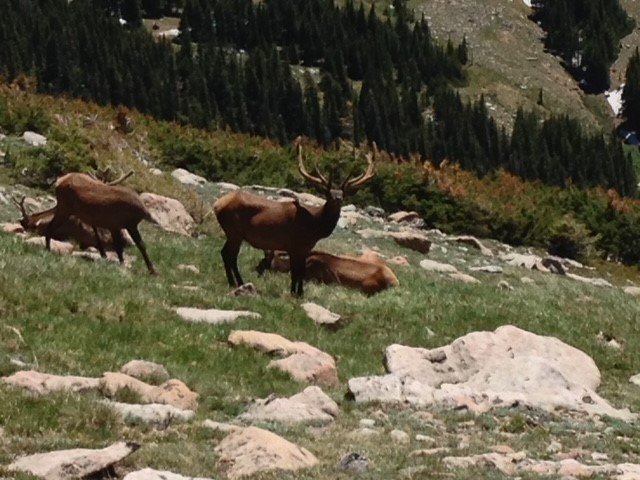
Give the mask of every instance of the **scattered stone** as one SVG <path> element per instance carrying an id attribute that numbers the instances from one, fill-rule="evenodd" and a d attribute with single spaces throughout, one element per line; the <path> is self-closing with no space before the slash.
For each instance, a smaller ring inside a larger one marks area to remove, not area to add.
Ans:
<path id="1" fill-rule="evenodd" d="M 212 430 L 226 433 L 233 432 L 240 430 L 244 428 L 239 426 L 227 423 L 219 422 L 208 419 L 202 422 L 202 426 Z"/>
<path id="2" fill-rule="evenodd" d="M 376 423 L 374 419 L 372 419 L 364 418 L 359 421 L 359 424 L 361 427 L 372 428 L 374 427 Z"/>
<path id="3" fill-rule="evenodd" d="M 402 444 L 408 444 L 410 443 L 410 439 L 409 435 L 405 432 L 400 430 L 394 429 L 389 434 L 392 439 L 393 440 L 397 443 Z"/>
<path id="4" fill-rule="evenodd" d="M 186 422 L 192 420 L 196 413 L 192 410 L 185 410 L 177 408 L 171 405 L 159 404 L 148 404 L 142 405 L 108 401 L 102 402 L 117 413 L 125 421 L 141 422 L 161 426 L 166 426 L 174 421 Z"/>
<path id="5" fill-rule="evenodd" d="M 421 220 L 420 216 L 417 212 L 413 211 L 409 212 L 403 211 L 399 211 L 388 216 L 388 220 L 392 222 L 399 223 L 408 223 L 413 222 L 417 220 Z"/>
<path id="6" fill-rule="evenodd" d="M 232 331 L 228 338 L 229 343 L 235 346 L 246 345 L 262 352 L 274 355 L 285 356 L 285 358 L 274 360 L 269 363 L 268 368 L 277 368 L 288 373 L 298 381 L 324 386 L 334 386 L 339 384 L 335 360 L 328 354 L 304 342 L 293 342 L 277 334 L 254 331 Z"/>
<path id="7" fill-rule="evenodd" d="M 338 227 L 343 229 L 354 226 L 359 222 L 363 220 L 367 220 L 368 218 L 360 213 L 354 210 L 344 210 L 350 206 L 348 206 L 342 209 L 337 225 Z"/>
<path id="8" fill-rule="evenodd" d="M 332 327 L 339 323 L 341 319 L 340 315 L 336 314 L 321 306 L 310 302 L 308 302 L 301 305 L 307 315 L 311 320 L 318 325 Z"/>
<path id="9" fill-rule="evenodd" d="M 632 286 L 628 286 L 623 288 L 623 291 L 628 294 L 636 297 L 640 296 L 640 287 Z"/>
<path id="10" fill-rule="evenodd" d="M 432 243 L 426 236 L 418 233 L 408 232 L 392 232 L 390 235 L 398 245 L 418 252 L 424 254 L 429 253 Z"/>
<path id="11" fill-rule="evenodd" d="M 574 280 L 600 287 L 612 287 L 613 285 L 605 279 L 599 278 L 591 278 L 585 277 L 570 273 L 566 273 L 566 276 Z"/>
<path id="12" fill-rule="evenodd" d="M 529 277 L 521 277 L 520 279 L 521 283 L 526 284 L 535 284 L 535 281 Z"/>
<path id="13" fill-rule="evenodd" d="M 553 454 L 558 453 L 562 450 L 562 446 L 561 443 L 556 440 L 553 440 L 547 447 L 546 451 Z"/>
<path id="14" fill-rule="evenodd" d="M 420 263 L 420 267 L 424 269 L 424 270 L 442 273 L 456 273 L 458 272 L 457 268 L 452 265 L 448 264 L 442 263 L 428 259 L 423 259 Z"/>
<path id="15" fill-rule="evenodd" d="M 527 406 L 553 412 L 560 408 L 629 421 L 636 417 L 626 409 L 616 410 L 595 392 L 600 382 L 600 372 L 591 358 L 583 352 L 552 337 L 539 336 L 508 325 L 491 332 L 476 332 L 463 336 L 449 345 L 431 350 L 395 345 L 389 346 L 386 351 L 386 363 L 389 375 L 353 378 L 348 381 L 350 391 L 357 402 L 403 403 L 416 406 L 443 405 L 456 409 L 463 408 L 480 413 L 496 407 Z"/>
<path id="16" fill-rule="evenodd" d="M 140 196 L 141 200 L 149 211 L 153 219 L 157 222 L 160 227 L 166 231 L 183 235 L 190 236 L 195 228 L 195 222 L 182 203 L 175 199 L 151 193 L 142 193 Z"/>
<path id="17" fill-rule="evenodd" d="M 630 377 L 629 382 L 638 386 L 640 386 L 640 374 L 637 374 Z"/>
<path id="18" fill-rule="evenodd" d="M 179 264 L 177 267 L 178 270 L 187 272 L 195 274 L 200 274 L 200 270 L 194 265 Z"/>
<path id="19" fill-rule="evenodd" d="M 142 360 L 132 360 L 121 367 L 120 372 L 143 381 L 150 380 L 157 382 L 162 382 L 167 381 L 170 377 L 168 372 L 164 366 L 153 362 Z"/>
<path id="20" fill-rule="evenodd" d="M 481 283 L 479 280 L 470 275 L 460 272 L 449 273 L 449 278 L 456 280 L 461 281 L 464 283 Z"/>
<path id="21" fill-rule="evenodd" d="M 493 256 L 493 252 L 488 248 L 480 241 L 476 238 L 472 236 L 457 236 L 450 239 L 456 242 L 465 244 L 470 246 L 480 251 L 482 255 L 486 256 L 491 257 Z"/>
<path id="22" fill-rule="evenodd" d="M 261 315 L 257 313 L 249 311 L 233 311 L 213 309 L 203 309 L 184 307 L 179 307 L 174 310 L 183 320 L 195 323 L 206 323 L 214 325 L 218 325 L 226 323 L 230 323 L 235 321 L 242 317 L 261 318 Z"/>
<path id="23" fill-rule="evenodd" d="M 43 395 L 55 392 L 63 391 L 80 392 L 98 389 L 100 384 L 100 379 L 96 378 L 75 376 L 61 376 L 42 373 L 32 370 L 27 371 L 19 371 L 8 377 L 1 378 L 0 381 L 5 384 L 14 387 L 23 389 L 35 395 Z"/>
<path id="24" fill-rule="evenodd" d="M 534 255 L 527 255 L 516 253 L 507 253 L 501 255 L 500 258 L 508 264 L 512 266 L 522 267 L 531 270 L 537 270 L 541 272 L 547 273 L 550 271 L 543 265 L 541 257 Z"/>
<path id="25" fill-rule="evenodd" d="M 118 442 L 106 448 L 100 449 L 81 449 L 63 450 L 26 456 L 20 458 L 8 466 L 6 470 L 24 472 L 48 480 L 67 480 L 84 478 L 102 471 L 119 462 L 138 449 L 139 445 L 132 443 Z"/>
<path id="26" fill-rule="evenodd" d="M 381 208 L 373 206 L 366 206 L 364 209 L 365 213 L 373 217 L 384 217 L 386 212 Z"/>
<path id="27" fill-rule="evenodd" d="M 600 331 L 597 336 L 597 340 L 603 345 L 616 350 L 621 350 L 622 346 L 613 336 L 603 333 L 605 332 Z"/>
<path id="28" fill-rule="evenodd" d="M 317 386 L 310 386 L 300 393 L 288 398 L 278 398 L 271 396 L 253 403 L 246 412 L 237 417 L 241 420 L 252 422 L 277 422 L 287 424 L 298 424 L 302 423 L 325 424 L 332 422 L 339 412 L 339 406 Z"/>
<path id="29" fill-rule="evenodd" d="M 207 184 L 207 179 L 203 177 L 194 174 L 182 168 L 178 168 L 171 173 L 171 176 L 177 180 L 184 185 L 193 186 L 201 186 Z"/>
<path id="30" fill-rule="evenodd" d="M 59 255 L 70 255 L 75 250 L 75 246 L 68 242 L 63 242 L 51 239 L 50 247 L 52 252 Z M 25 239 L 25 243 L 32 245 L 38 246 L 45 247 L 46 245 L 45 237 L 31 237 Z"/>
<path id="31" fill-rule="evenodd" d="M 503 268 L 499 266 L 493 265 L 485 265 L 487 266 L 483 266 L 473 267 L 469 268 L 470 271 L 478 272 L 491 273 L 497 274 L 499 273 L 503 273 Z"/>
<path id="32" fill-rule="evenodd" d="M 514 287 L 509 284 L 506 280 L 501 280 L 498 284 L 498 288 L 505 290 L 514 290 Z"/>
<path id="33" fill-rule="evenodd" d="M 301 203 L 306 204 L 313 206 L 321 206 L 325 204 L 325 200 L 315 195 L 308 193 L 303 192 L 301 193 L 296 193 L 296 197 Z"/>
<path id="34" fill-rule="evenodd" d="M 12 234 L 25 234 L 25 230 L 20 223 L 0 223 L 0 230 L 5 233 Z"/>
<path id="35" fill-rule="evenodd" d="M 396 265 L 405 267 L 410 265 L 410 264 L 407 258 L 403 256 L 396 256 L 388 260 L 388 263 Z"/>
<path id="36" fill-rule="evenodd" d="M 240 188 L 239 186 L 232 183 L 224 182 L 217 182 L 213 184 L 218 188 L 225 190 L 232 191 L 239 190 Z"/>
<path id="37" fill-rule="evenodd" d="M 258 291 L 254 284 L 250 282 L 248 282 L 236 288 L 229 293 L 230 296 L 237 297 L 254 297 L 258 296 Z"/>
<path id="38" fill-rule="evenodd" d="M 186 477 L 172 472 L 155 470 L 150 468 L 146 468 L 141 470 L 129 473 L 125 476 L 123 480 L 212 480 L 214 479 L 199 477 Z"/>
<path id="39" fill-rule="evenodd" d="M 150 168 L 148 172 L 155 176 L 161 176 L 163 173 L 163 171 L 157 168 Z"/>
<path id="40" fill-rule="evenodd" d="M 436 448 L 415 450 L 409 453 L 409 458 L 422 457 L 433 456 L 442 453 L 448 453 L 451 449 L 444 447 L 438 447 Z"/>
<path id="41" fill-rule="evenodd" d="M 22 136 L 22 140 L 29 145 L 36 147 L 43 147 L 47 145 L 47 138 L 44 136 L 35 132 L 29 131 L 25 131 Z"/>
<path id="42" fill-rule="evenodd" d="M 516 452 L 510 446 L 506 445 L 495 445 L 491 447 L 492 451 L 497 453 L 504 454 L 512 454 Z"/>
<path id="43" fill-rule="evenodd" d="M 354 452 L 346 455 L 341 459 L 338 465 L 338 469 L 352 473 L 364 473 L 369 469 L 370 463 L 367 457 L 358 453 Z"/>
<path id="44" fill-rule="evenodd" d="M 153 386 L 122 373 L 106 372 L 100 381 L 100 389 L 107 397 L 113 397 L 122 391 L 129 391 L 139 396 L 142 403 L 154 403 L 167 404 L 183 410 L 196 410 L 198 405 L 198 394 L 193 392 L 180 380 L 174 379 L 165 382 L 159 386 Z"/>
<path id="45" fill-rule="evenodd" d="M 234 479 L 262 472 L 278 470 L 294 471 L 315 466 L 318 462 L 317 458 L 307 450 L 296 445 L 271 432 L 254 427 L 248 427 L 230 434 L 215 448 L 215 452 L 219 455 L 221 464 L 228 466 L 227 474 L 228 478 Z"/>
<path id="46" fill-rule="evenodd" d="M 426 443 L 435 444 L 435 439 L 432 437 L 426 435 L 420 434 L 416 434 L 415 439 L 417 441 Z"/>

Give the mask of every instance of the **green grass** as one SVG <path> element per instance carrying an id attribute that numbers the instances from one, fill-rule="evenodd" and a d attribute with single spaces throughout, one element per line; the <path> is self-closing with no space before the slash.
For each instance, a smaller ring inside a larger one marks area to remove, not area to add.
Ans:
<path id="1" fill-rule="evenodd" d="M 143 236 L 161 275 L 150 277 L 139 257 L 129 272 L 116 265 L 55 256 L 7 235 L 0 235 L 0 375 L 12 374 L 11 356 L 37 363 L 40 372 L 98 376 L 136 358 L 159 362 L 201 396 L 196 422 L 172 425 L 166 430 L 120 423 L 110 411 L 96 405 L 97 395 L 54 395 L 35 399 L 6 388 L 0 388 L 0 424 L 5 430 L 0 439 L 0 464 L 7 464 L 15 455 L 72 447 L 100 447 L 120 439 L 140 442 L 144 446 L 122 463 L 120 472 L 151 466 L 184 474 L 219 478 L 221 472 L 211 451 L 223 436 L 198 425 L 206 418 L 227 421 L 243 411 L 252 399 L 272 394 L 290 395 L 304 388 L 282 373 L 267 368 L 268 357 L 247 348 L 231 348 L 225 340 L 233 329 L 253 329 L 278 333 L 290 339 L 306 341 L 336 357 L 341 385 L 327 391 L 340 405 L 342 413 L 335 423 L 323 428 L 267 426 L 312 451 L 320 460 L 320 467 L 290 475 L 276 474 L 259 477 L 319 479 L 350 478 L 335 468 L 342 455 L 355 450 L 368 456 L 374 464 L 371 471 L 360 478 L 395 478 L 402 469 L 424 466 L 408 478 L 450 478 L 439 458 L 408 457 L 410 450 L 428 447 L 413 439 L 419 433 L 435 437 L 438 446 L 450 446 L 452 455 L 486 452 L 489 445 L 506 443 L 517 449 L 527 449 L 533 457 L 546 458 L 546 445 L 557 437 L 565 447 L 582 447 L 605 452 L 619 461 L 638 461 L 640 433 L 634 427 L 615 423 L 602 425 L 583 419 L 521 411 L 503 411 L 477 416 L 434 409 L 435 421 L 420 421 L 410 410 L 378 405 L 356 405 L 345 397 L 349 377 L 383 373 L 383 350 L 392 343 L 429 347 L 441 346 L 468 332 L 513 324 L 539 334 L 552 335 L 589 353 L 602 370 L 603 384 L 600 392 L 617 406 L 640 410 L 637 388 L 627 382 L 629 376 L 640 371 L 639 344 L 640 304 L 617 289 L 597 289 L 557 276 L 508 268 L 503 275 L 475 274 L 483 284 L 463 285 L 440 275 L 427 273 L 416 267 L 422 256 L 385 241 L 365 242 L 389 255 L 406 254 L 413 267 L 395 267 L 401 286 L 370 298 L 343 288 L 307 284 L 305 301 L 315 301 L 345 316 L 346 327 L 334 333 L 314 326 L 288 292 L 289 276 L 275 273 L 258 278 L 253 269 L 261 253 L 245 246 L 240 255 L 240 268 L 246 280 L 255 282 L 261 296 L 254 298 L 229 298 L 219 252 L 223 238 L 218 235 L 196 239 L 167 235 L 150 226 L 143 226 Z M 262 319 L 246 319 L 220 327 L 183 323 L 171 309 L 177 306 L 247 309 L 261 313 Z M 446 254 L 436 248 L 428 257 L 466 267 L 481 262 L 475 253 L 450 244 Z M 354 253 L 365 243 L 352 233 L 339 230 L 322 247 L 332 251 Z M 370 440 L 352 439 L 348 433 L 358 428 L 358 419 L 380 415 L 381 410 L 388 418 L 377 423 L 382 436 Z M 596 338 L 599 330 L 625 341 L 624 350 L 616 351 L 600 345 Z M 396 445 L 385 436 L 395 427 L 408 432 L 412 439 L 410 445 Z M 454 472 L 455 478 L 502 478 L 489 469 Z M 202 273 L 196 275 L 176 269 L 181 262 L 196 265 Z M 459 434 L 471 435 L 469 447 L 458 450 Z M 506 279 L 516 290 L 508 292 L 496 288 L 500 279 Z M 536 285 L 522 285 L 518 279 L 524 274 L 535 279 Z M 0 220 L 15 216 L 8 208 L 0 211 Z M 180 285 L 198 285 L 198 291 L 183 290 Z M 474 427 L 461 425 L 471 420 Z M 138 257 L 136 249 L 127 252 Z"/>

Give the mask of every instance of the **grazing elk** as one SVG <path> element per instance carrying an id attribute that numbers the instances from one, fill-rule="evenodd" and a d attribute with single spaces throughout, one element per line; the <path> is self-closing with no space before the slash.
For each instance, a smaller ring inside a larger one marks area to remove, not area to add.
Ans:
<path id="1" fill-rule="evenodd" d="M 297 201 L 279 202 L 242 191 L 236 191 L 226 194 L 215 202 L 214 211 L 219 223 L 226 235 L 226 242 L 221 251 L 229 286 L 241 286 L 243 282 L 238 270 L 237 259 L 242 242 L 245 241 L 256 248 L 264 250 L 282 250 L 289 254 L 291 261 L 291 293 L 296 296 L 302 296 L 306 257 L 320 239 L 328 237 L 333 231 L 339 219 L 343 197 L 354 193 L 368 183 L 375 176 L 373 152 L 366 155 L 368 165 L 364 173 L 353 179 L 347 177 L 339 189 L 332 186 L 332 175 L 327 179 L 316 170 L 316 176 L 309 174 L 304 165 L 301 145 L 298 142 L 297 147 L 299 172 L 308 183 L 315 187 L 325 195 L 326 201 L 322 207 L 303 206 Z"/>
<path id="2" fill-rule="evenodd" d="M 372 295 L 386 289 L 399 285 L 399 281 L 393 272 L 377 254 L 370 252 L 364 253 L 359 257 L 336 255 L 320 251 L 312 251 L 307 257 L 305 279 L 320 282 L 326 284 L 336 284 L 355 289 L 368 295 Z M 287 252 L 275 252 L 265 251 L 265 257 L 261 260 L 256 269 L 260 275 L 267 270 L 275 270 L 281 272 L 287 272 L 291 269 Z"/>
<path id="3" fill-rule="evenodd" d="M 121 265 L 124 261 L 123 253 L 125 242 L 121 230 L 126 229 L 141 253 L 150 273 L 155 274 L 155 269 L 146 252 L 146 248 L 138 230 L 138 225 L 143 219 L 156 223 L 136 192 L 126 187 L 104 183 L 86 174 L 78 173 L 69 173 L 59 178 L 55 184 L 55 190 L 57 202 L 54 216 L 45 232 L 46 246 L 50 250 L 50 240 L 56 230 L 73 216 L 92 228 L 96 236 L 99 252 L 104 256 L 104 246 L 96 232 L 100 227 L 110 231 L 114 247 Z"/>

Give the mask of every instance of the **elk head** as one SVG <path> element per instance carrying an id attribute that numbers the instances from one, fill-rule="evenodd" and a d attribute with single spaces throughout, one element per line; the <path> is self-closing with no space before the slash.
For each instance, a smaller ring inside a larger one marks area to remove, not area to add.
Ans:
<path id="1" fill-rule="evenodd" d="M 17 207 L 18 207 L 22 214 L 22 218 L 19 222 L 24 229 L 28 230 L 30 226 L 30 217 L 27 211 L 25 206 L 26 196 L 23 196 L 19 201 L 12 197 L 12 200 Z"/>

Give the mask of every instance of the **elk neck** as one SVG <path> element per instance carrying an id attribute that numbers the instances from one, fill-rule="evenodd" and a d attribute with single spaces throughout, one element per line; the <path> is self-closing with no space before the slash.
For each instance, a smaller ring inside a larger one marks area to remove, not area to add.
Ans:
<path id="1" fill-rule="evenodd" d="M 324 205 L 320 208 L 319 215 L 319 230 L 320 238 L 325 238 L 331 235 L 337 224 L 340 217 L 342 202 L 343 201 L 334 199 L 329 195 Z"/>

